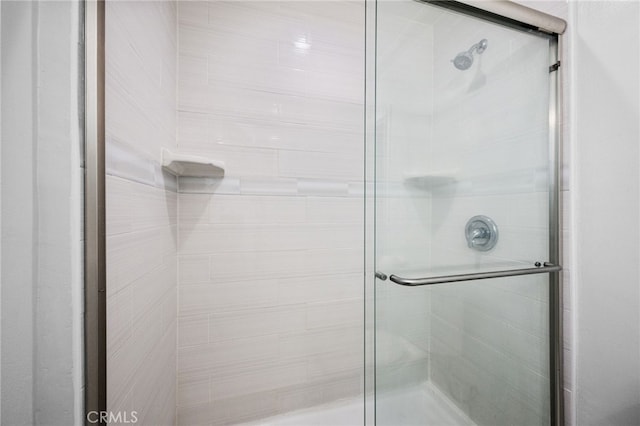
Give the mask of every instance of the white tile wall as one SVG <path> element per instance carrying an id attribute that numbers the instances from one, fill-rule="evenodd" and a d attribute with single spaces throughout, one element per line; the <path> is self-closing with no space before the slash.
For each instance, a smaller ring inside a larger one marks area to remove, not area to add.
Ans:
<path id="1" fill-rule="evenodd" d="M 107 176 L 106 188 L 107 228 L 107 366 L 108 410 L 136 411 L 140 424 L 173 425 L 176 421 L 176 382 L 175 378 L 177 342 L 177 232 L 178 202 L 175 179 L 161 172 L 159 164 L 161 147 L 176 148 L 176 70 L 177 28 L 176 5 L 169 2 L 108 2 L 106 12 L 106 90 Z"/>
<path id="2" fill-rule="evenodd" d="M 222 180 L 180 179 L 178 259 L 179 280 L 178 359 L 178 421 L 180 425 L 237 423 L 356 395 L 361 392 L 363 345 L 363 262 L 364 208 L 362 196 L 364 160 L 363 113 L 364 63 L 364 6 L 350 2 L 179 2 L 179 57 L 178 149 L 225 160 L 226 172 Z"/>

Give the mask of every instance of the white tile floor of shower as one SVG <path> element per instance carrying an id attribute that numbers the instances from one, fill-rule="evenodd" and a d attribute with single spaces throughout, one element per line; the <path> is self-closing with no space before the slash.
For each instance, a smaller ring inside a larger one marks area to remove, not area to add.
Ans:
<path id="1" fill-rule="evenodd" d="M 392 391 L 378 396 L 376 421 L 377 425 L 392 426 L 400 425 L 411 426 L 475 426 L 474 422 L 432 384 L 428 382 L 405 389 Z M 243 424 L 245 426 L 362 426 L 364 422 L 363 404 L 361 399 L 352 399 L 310 408 Z"/>

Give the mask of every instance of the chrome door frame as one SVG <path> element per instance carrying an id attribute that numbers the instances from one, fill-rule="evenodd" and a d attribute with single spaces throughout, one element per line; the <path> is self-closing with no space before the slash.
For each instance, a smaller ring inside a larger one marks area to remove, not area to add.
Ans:
<path id="1" fill-rule="evenodd" d="M 84 187 L 84 233 L 85 237 L 84 274 L 84 424 L 104 424 L 103 420 L 89 422 L 89 413 L 93 420 L 102 418 L 94 413 L 106 412 L 107 408 L 106 357 L 106 271 L 105 152 L 105 0 L 84 0 L 85 86 L 85 164 Z"/>

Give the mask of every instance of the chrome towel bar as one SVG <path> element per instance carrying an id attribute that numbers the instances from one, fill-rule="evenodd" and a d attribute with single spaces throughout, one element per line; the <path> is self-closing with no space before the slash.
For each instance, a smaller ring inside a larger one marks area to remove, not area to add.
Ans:
<path id="1" fill-rule="evenodd" d="M 394 283 L 405 286 L 418 286 L 457 282 L 486 279 L 536 274 L 558 272 L 562 270 L 562 266 L 546 262 L 543 264 L 537 262 L 535 267 L 511 270 L 507 270 L 490 272 L 484 272 L 423 278 L 404 278 L 394 275 L 390 275 L 389 278 Z M 386 279 L 386 275 L 378 272 L 376 275 L 379 279 Z"/>

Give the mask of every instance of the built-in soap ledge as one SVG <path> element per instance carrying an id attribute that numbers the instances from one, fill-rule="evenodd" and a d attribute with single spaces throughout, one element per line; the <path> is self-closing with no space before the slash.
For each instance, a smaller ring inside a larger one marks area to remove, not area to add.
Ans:
<path id="1" fill-rule="evenodd" d="M 200 177 L 219 178 L 224 176 L 225 170 L 224 162 L 215 160 L 205 157 L 195 155 L 175 153 L 163 148 L 162 153 L 162 166 L 164 170 L 179 177 Z"/>
<path id="2" fill-rule="evenodd" d="M 404 180 L 407 185 L 424 190 L 432 190 L 448 186 L 457 183 L 457 171 L 449 171 L 445 172 L 429 173 L 421 174 L 419 173 L 405 174 Z"/>

